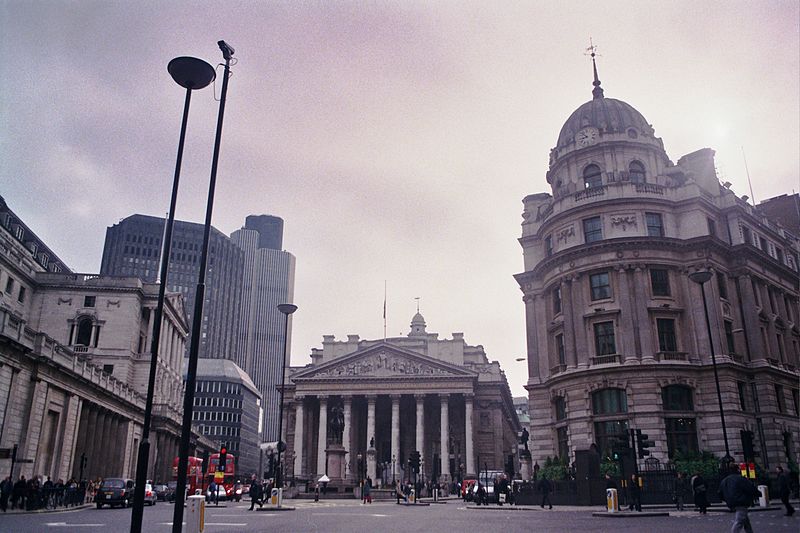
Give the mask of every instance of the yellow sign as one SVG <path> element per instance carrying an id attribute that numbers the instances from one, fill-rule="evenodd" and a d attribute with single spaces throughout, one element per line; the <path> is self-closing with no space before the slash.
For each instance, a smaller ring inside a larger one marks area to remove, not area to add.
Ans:
<path id="1" fill-rule="evenodd" d="M 215 482 L 220 482 L 224 480 L 224 472 L 215 472 L 214 475 Z"/>

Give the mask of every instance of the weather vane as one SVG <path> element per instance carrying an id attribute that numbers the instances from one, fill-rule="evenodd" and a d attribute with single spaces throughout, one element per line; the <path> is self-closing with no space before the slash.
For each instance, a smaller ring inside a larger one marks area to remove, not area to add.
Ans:
<path id="1" fill-rule="evenodd" d="M 416 297 L 414 298 L 416 301 L 417 313 L 419 313 L 419 303 L 420 297 Z"/>
<path id="2" fill-rule="evenodd" d="M 591 37 L 590 35 L 590 45 L 586 50 L 585 54 L 583 55 L 590 55 L 593 59 L 596 55 L 600 55 L 596 53 L 597 47 L 598 46 L 594 45 Z"/>
<path id="3" fill-rule="evenodd" d="M 594 99 L 603 98 L 603 89 L 600 87 L 601 83 L 598 76 L 597 71 L 595 57 L 598 55 L 596 51 L 598 46 L 594 45 L 590 35 L 590 46 L 586 48 L 585 55 L 590 55 L 592 61 L 594 78 L 593 83 L 594 88 L 592 92 Z"/>

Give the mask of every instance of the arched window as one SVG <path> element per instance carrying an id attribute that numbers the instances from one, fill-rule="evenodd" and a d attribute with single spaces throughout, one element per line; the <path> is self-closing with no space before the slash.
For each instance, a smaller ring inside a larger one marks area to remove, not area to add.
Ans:
<path id="1" fill-rule="evenodd" d="M 624 389 L 616 388 L 607 388 L 596 391 L 592 394 L 593 414 L 600 415 L 623 413 L 627 413 L 627 404 L 626 393 Z"/>
<path id="2" fill-rule="evenodd" d="M 92 333 L 93 329 L 93 323 L 91 318 L 87 317 L 83 317 L 78 321 L 77 332 L 77 336 L 75 342 L 76 345 L 90 346 Z"/>
<path id="3" fill-rule="evenodd" d="M 594 164 L 591 164 L 586 167 L 583 172 L 584 183 L 586 188 L 600 187 L 602 184 L 601 171 L 600 167 Z"/>
<path id="4" fill-rule="evenodd" d="M 645 176 L 645 167 L 641 162 L 637 161 L 632 161 L 629 166 L 629 171 L 630 181 L 636 183 L 643 183 L 646 181 Z"/>

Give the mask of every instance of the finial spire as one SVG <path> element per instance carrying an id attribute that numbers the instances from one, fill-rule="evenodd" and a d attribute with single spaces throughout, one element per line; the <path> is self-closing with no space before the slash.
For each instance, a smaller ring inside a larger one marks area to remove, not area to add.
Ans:
<path id="1" fill-rule="evenodd" d="M 594 89 L 592 90 L 593 98 L 596 99 L 603 98 L 603 90 L 600 85 L 602 85 L 598 77 L 595 58 L 597 54 L 596 53 L 597 46 L 593 44 L 591 37 L 590 38 L 590 46 L 586 50 L 591 57 L 593 66 L 593 70 L 594 78 L 593 83 Z"/>
<path id="2" fill-rule="evenodd" d="M 416 303 L 417 313 L 419 313 L 419 303 L 420 297 L 415 297 Z"/>

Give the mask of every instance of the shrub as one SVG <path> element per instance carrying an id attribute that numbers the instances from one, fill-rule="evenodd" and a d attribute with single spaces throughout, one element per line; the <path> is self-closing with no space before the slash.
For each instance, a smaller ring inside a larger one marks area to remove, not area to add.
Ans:
<path id="1" fill-rule="evenodd" d="M 705 478 L 713 478 L 719 476 L 720 466 L 720 459 L 710 452 L 704 451 L 699 453 L 687 454 L 677 451 L 672 461 L 677 471 L 682 472 L 689 477 L 699 472 Z"/>

